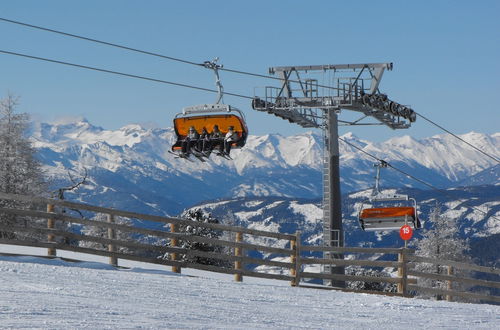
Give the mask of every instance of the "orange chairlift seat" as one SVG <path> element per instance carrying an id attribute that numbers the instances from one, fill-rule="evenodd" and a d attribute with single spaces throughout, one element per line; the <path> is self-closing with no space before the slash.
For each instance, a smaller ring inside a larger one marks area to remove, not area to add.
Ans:
<path id="1" fill-rule="evenodd" d="M 248 134 L 248 129 L 245 122 L 244 117 L 242 112 L 236 108 L 223 104 L 205 104 L 184 108 L 182 113 L 176 115 L 173 121 L 177 140 L 172 146 L 172 152 L 182 152 L 182 142 L 186 137 L 191 126 L 194 126 L 197 132 L 200 134 L 205 127 L 210 134 L 212 132 L 214 125 L 218 125 L 219 129 L 224 136 L 228 131 L 231 125 L 238 136 L 238 140 L 232 144 L 232 149 L 237 149 L 241 148 L 245 145 Z"/>
<path id="2" fill-rule="evenodd" d="M 398 218 L 407 216 L 414 218 L 415 216 L 415 209 L 412 207 L 388 207 L 384 208 L 373 208 L 363 209 L 360 216 L 362 219 L 371 218 Z"/>

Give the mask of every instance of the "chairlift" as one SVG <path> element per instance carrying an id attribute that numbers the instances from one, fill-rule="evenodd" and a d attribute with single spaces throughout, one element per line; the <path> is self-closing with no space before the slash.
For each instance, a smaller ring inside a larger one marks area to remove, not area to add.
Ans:
<path id="1" fill-rule="evenodd" d="M 182 153 L 182 144 L 189 132 L 189 128 L 193 127 L 200 134 L 204 128 L 210 133 L 212 133 L 214 126 L 218 126 L 219 130 L 224 137 L 231 126 L 238 137 L 237 141 L 232 143 L 231 149 L 240 149 L 245 145 L 248 134 L 248 130 L 243 113 L 238 109 L 229 105 L 221 104 L 223 96 L 223 87 L 220 81 L 218 70 L 223 66 L 217 64 L 218 58 L 216 58 L 212 61 L 206 61 L 201 65 L 214 71 L 216 78 L 216 84 L 218 91 L 216 103 L 212 104 L 205 104 L 185 107 L 182 112 L 176 115 L 173 121 L 175 133 L 177 138 L 176 142 L 171 146 L 171 152 L 176 154 L 180 157 L 187 158 L 190 156 Z M 195 150 L 194 155 L 199 159 L 203 161 L 203 157 L 209 157 L 211 150 L 207 153 L 200 150 Z M 226 158 L 231 159 L 227 154 L 218 153 Z"/>
<path id="2" fill-rule="evenodd" d="M 238 140 L 232 144 L 232 149 L 240 149 L 245 145 L 248 134 L 248 129 L 245 122 L 243 113 L 239 109 L 223 104 L 206 104 L 187 107 L 183 109 L 182 113 L 177 114 L 173 121 L 176 136 L 177 140 L 172 147 L 172 152 L 182 152 L 182 142 L 188 134 L 190 127 L 194 127 L 199 134 L 205 127 L 210 134 L 216 124 L 224 136 L 232 125 L 235 132 L 238 136 Z"/>
<path id="3" fill-rule="evenodd" d="M 417 203 L 415 199 L 411 198 L 407 195 L 395 194 L 384 194 L 379 191 L 380 168 L 387 167 L 387 163 L 383 162 L 374 165 L 377 169 L 376 184 L 371 196 L 362 205 L 358 214 L 358 218 L 361 228 L 366 231 L 383 231 L 398 230 L 404 225 L 411 224 L 415 230 L 422 227 L 417 212 Z M 369 208 L 364 206 L 370 204 Z"/>

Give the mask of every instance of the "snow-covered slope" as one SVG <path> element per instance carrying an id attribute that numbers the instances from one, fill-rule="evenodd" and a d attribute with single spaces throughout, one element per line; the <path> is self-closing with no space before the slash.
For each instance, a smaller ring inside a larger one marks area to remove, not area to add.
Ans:
<path id="1" fill-rule="evenodd" d="M 323 329 L 331 328 L 348 329 L 398 329 L 405 328 L 420 329 L 439 328 L 462 329 L 495 329 L 500 322 L 500 306 L 457 303 L 339 292 L 283 286 L 278 286 L 270 282 L 253 283 L 249 282 L 237 283 L 230 280 L 175 275 L 166 271 L 150 271 L 143 269 L 111 270 L 109 266 L 96 263 L 73 264 L 58 260 L 46 260 L 29 257 L 0 257 L 0 302 L 1 328 L 73 329 L 78 328 L 103 329 L 113 328 L 125 329 L 134 328 L 205 329 L 209 328 L 240 329 L 278 329 L 300 328 Z"/>
<path id="2" fill-rule="evenodd" d="M 322 138 L 318 134 L 308 133 L 287 137 L 277 135 L 249 136 L 245 148 L 232 152 L 234 162 L 215 156 L 208 162 L 189 162 L 176 158 L 168 152 L 175 138 L 172 128 L 146 128 L 139 125 L 129 125 L 113 131 L 94 126 L 84 119 L 55 123 L 35 123 L 29 133 L 54 189 L 69 185 L 68 170 L 75 177 L 84 172 L 83 167 L 89 170 L 89 184 L 79 190 L 77 195 L 68 194 L 67 198 L 105 205 L 131 208 L 137 211 L 160 214 L 173 214 L 188 206 L 201 201 L 234 196 L 276 196 L 310 198 L 321 196 Z M 343 139 L 437 186 L 448 187 L 481 172 L 487 175 L 489 169 L 495 162 L 450 136 L 437 136 L 419 141 L 409 137 L 394 138 L 382 143 L 374 143 L 362 140 L 348 132 Z M 343 192 L 356 191 L 373 185 L 373 159 L 345 143 L 341 143 L 341 181 Z M 469 133 L 461 137 L 496 157 L 500 158 L 500 134 L 487 135 L 478 133 Z M 383 175 L 382 184 L 390 186 L 419 186 L 416 182 L 388 169 Z M 499 177 L 490 178 L 498 183 Z"/>

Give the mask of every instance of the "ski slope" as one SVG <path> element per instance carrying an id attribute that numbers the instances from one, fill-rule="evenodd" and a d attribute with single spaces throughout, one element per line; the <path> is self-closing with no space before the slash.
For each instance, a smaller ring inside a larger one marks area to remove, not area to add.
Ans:
<path id="1" fill-rule="evenodd" d="M 322 329 L 331 328 L 352 329 L 441 328 L 464 329 L 500 329 L 500 306 L 456 303 L 433 301 L 290 287 L 284 282 L 245 279 L 242 283 L 233 282 L 230 276 L 213 276 L 209 273 L 199 273 L 194 276 L 178 275 L 154 266 L 150 269 L 142 268 L 144 264 L 127 269 L 115 269 L 102 262 L 69 262 L 58 259 L 0 255 L 0 328 L 91 328 L 95 329 L 116 328 L 229 328 L 245 329 L 302 328 Z M 0 252 L 5 252 L 5 246 L 0 246 Z"/>

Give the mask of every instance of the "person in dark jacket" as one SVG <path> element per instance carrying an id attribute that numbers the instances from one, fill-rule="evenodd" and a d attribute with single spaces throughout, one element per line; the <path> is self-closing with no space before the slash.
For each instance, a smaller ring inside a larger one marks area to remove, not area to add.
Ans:
<path id="1" fill-rule="evenodd" d="M 182 145 L 182 153 L 187 155 L 190 154 L 191 150 L 192 147 L 197 145 L 199 138 L 199 134 L 196 130 L 194 126 L 191 126 L 185 139 L 183 140 Z"/>
<path id="2" fill-rule="evenodd" d="M 198 150 L 202 152 L 204 154 L 209 154 L 211 150 L 210 149 L 211 142 L 210 139 L 210 135 L 207 130 L 204 126 L 198 140 Z"/>
<path id="3" fill-rule="evenodd" d="M 213 150 L 217 147 L 219 147 L 219 150 L 222 154 L 223 142 L 224 137 L 222 133 L 219 129 L 218 125 L 214 125 L 212 133 L 210 135 L 210 142 L 211 150 Z"/>

